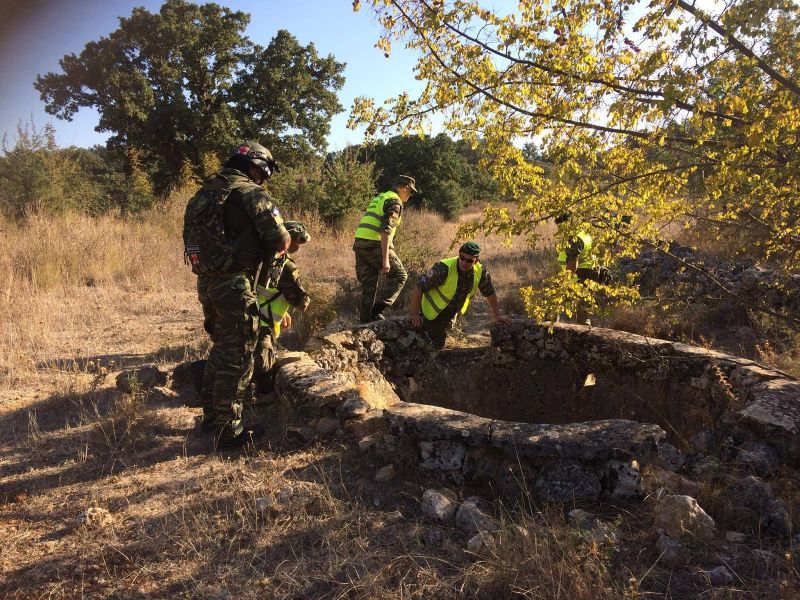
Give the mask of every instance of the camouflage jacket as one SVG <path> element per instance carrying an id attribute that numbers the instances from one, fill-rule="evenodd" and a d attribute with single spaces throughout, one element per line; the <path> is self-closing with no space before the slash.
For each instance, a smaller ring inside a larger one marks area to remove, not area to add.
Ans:
<path id="1" fill-rule="evenodd" d="M 253 272 L 261 260 L 271 259 L 277 248 L 281 248 L 288 244 L 290 237 L 283 225 L 283 220 L 279 211 L 266 191 L 260 186 L 256 184 L 245 174 L 235 169 L 226 168 L 219 174 L 228 181 L 233 189 L 225 204 L 224 213 L 224 226 L 226 238 L 231 242 L 237 240 L 237 252 L 234 260 L 238 269 Z"/>

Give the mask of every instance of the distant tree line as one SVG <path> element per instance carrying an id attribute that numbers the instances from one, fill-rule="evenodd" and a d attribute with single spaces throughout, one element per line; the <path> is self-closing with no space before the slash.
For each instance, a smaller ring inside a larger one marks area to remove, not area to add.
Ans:
<path id="1" fill-rule="evenodd" d="M 353 210 L 361 209 L 374 193 L 390 188 L 398 174 L 413 174 L 422 192 L 412 202 L 451 216 L 471 201 L 499 199 L 497 186 L 484 168 L 477 167 L 483 150 L 441 134 L 435 137 L 398 137 L 325 155 L 325 142 L 332 116 L 342 110 L 337 95 L 344 83 L 344 65 L 332 56 L 320 57 L 313 44 L 303 46 L 288 31 L 280 30 L 265 48 L 243 35 L 250 15 L 214 4 L 196 4 L 183 0 L 166 0 L 157 14 L 138 7 L 107 37 L 88 43 L 79 55 L 71 54 L 60 59 L 61 72 L 38 75 L 34 84 L 50 114 L 69 121 L 80 108 L 95 108 L 100 116 L 97 131 L 111 133 L 107 145 L 90 148 L 57 148 L 50 124 L 38 129 L 33 122 L 18 125 L 14 142 L 4 135 L 0 160 L 0 209 L 8 218 L 21 219 L 33 212 L 79 209 L 94 213 L 116 210 L 128 214 L 143 210 L 174 187 L 196 184 L 217 170 L 235 145 L 249 138 L 268 146 L 284 169 L 270 181 L 270 189 L 281 203 L 294 209 L 315 211 L 332 224 Z"/>
<path id="2" fill-rule="evenodd" d="M 497 185 L 488 173 L 478 166 L 481 152 L 444 134 L 433 137 L 397 137 L 368 146 L 354 146 L 329 154 L 311 153 L 287 164 L 266 185 L 282 207 L 295 212 L 314 212 L 334 226 L 352 212 L 362 210 L 370 198 L 380 191 L 390 190 L 398 174 L 414 174 L 421 192 L 411 199 L 411 205 L 431 209 L 450 219 L 471 202 L 492 202 L 506 199 L 498 194 Z M 151 207 L 161 196 L 153 180 L 154 165 L 135 147 L 124 148 L 114 143 L 86 148 L 56 146 L 53 128 L 50 124 L 38 129 L 33 122 L 18 126 L 13 144 L 4 136 L 0 158 L 0 210 L 8 219 L 23 220 L 29 214 L 75 210 L 96 214 L 112 211 L 124 214 L 134 214 Z M 178 185 L 197 185 L 201 180 L 188 168 Z M 217 168 L 229 149 L 215 158 Z"/>

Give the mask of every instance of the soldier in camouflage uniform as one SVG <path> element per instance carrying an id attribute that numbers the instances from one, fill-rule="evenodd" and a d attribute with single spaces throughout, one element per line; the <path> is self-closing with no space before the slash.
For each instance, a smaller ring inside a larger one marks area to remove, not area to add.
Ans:
<path id="1" fill-rule="evenodd" d="M 458 256 L 441 260 L 419 278 L 413 290 L 410 305 L 410 316 L 412 325 L 427 333 L 436 349 L 444 348 L 447 334 L 452 327 L 459 313 L 465 313 L 474 294 L 478 289 L 489 305 L 494 323 L 509 323 L 508 319 L 500 314 L 496 293 L 491 278 L 485 266 L 479 261 L 480 247 L 478 243 L 471 241 L 465 243 L 460 247 Z"/>
<path id="2" fill-rule="evenodd" d="M 355 241 L 353 247 L 355 254 L 357 278 L 362 288 L 362 296 L 360 308 L 360 322 L 364 323 L 383 318 L 381 313 L 393 304 L 400 292 L 408 276 L 407 272 L 393 248 L 393 238 L 402 218 L 403 204 L 417 191 L 414 178 L 406 175 L 399 175 L 393 191 L 384 192 L 372 199 L 355 232 Z M 382 289 L 378 289 L 381 278 L 383 281 Z"/>
<path id="3" fill-rule="evenodd" d="M 261 327 L 255 357 L 255 374 L 253 378 L 257 393 L 264 394 L 271 392 L 274 386 L 275 347 L 282 328 L 290 328 L 292 321 L 289 312 L 290 307 L 303 312 L 310 304 L 310 296 L 302 286 L 299 275 L 299 270 L 293 258 L 303 244 L 311 239 L 302 223 L 295 221 L 285 221 L 284 225 L 291 237 L 291 242 L 284 260 L 279 263 L 281 275 L 272 278 L 271 288 L 263 287 L 266 283 L 263 276 L 257 289 L 258 294 L 257 299 L 261 316 Z"/>
<path id="4" fill-rule="evenodd" d="M 204 328 L 210 334 L 212 345 L 204 374 L 202 387 L 203 409 L 202 430 L 214 432 L 217 448 L 226 449 L 244 446 L 260 431 L 244 430 L 242 418 L 243 400 L 253 374 L 255 349 L 258 337 L 259 315 L 253 281 L 260 266 L 270 272 L 273 264 L 289 247 L 290 238 L 277 208 L 261 185 L 278 167 L 268 150 L 259 144 L 247 141 L 226 162 L 222 171 L 207 181 L 198 194 L 213 186 L 224 186 L 231 190 L 224 204 L 224 235 L 233 251 L 232 265 L 224 272 L 198 275 L 197 288 L 204 315 Z"/>

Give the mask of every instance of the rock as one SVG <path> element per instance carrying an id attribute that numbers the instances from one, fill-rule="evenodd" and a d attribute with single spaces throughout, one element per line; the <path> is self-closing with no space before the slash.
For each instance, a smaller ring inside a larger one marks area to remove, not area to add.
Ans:
<path id="1" fill-rule="evenodd" d="M 649 465 L 643 468 L 642 475 L 642 482 L 644 490 L 649 494 L 655 494 L 658 489 L 662 488 L 670 493 L 675 494 L 687 495 L 694 497 L 700 493 L 701 488 L 700 484 L 678 474 L 652 465 Z"/>
<path id="2" fill-rule="evenodd" d="M 448 471 L 461 469 L 463 465 L 466 454 L 466 447 L 462 444 L 457 442 L 444 440 L 442 441 L 423 441 L 419 443 L 421 462 L 422 469 L 431 470 L 441 470 Z"/>
<path id="3" fill-rule="evenodd" d="M 375 474 L 374 481 L 379 482 L 384 482 L 388 481 L 392 479 L 396 476 L 396 469 L 394 464 L 389 464 L 379 469 Z"/>
<path id="4" fill-rule="evenodd" d="M 679 540 L 689 535 L 705 539 L 709 539 L 713 537 L 715 530 L 714 520 L 702 509 L 693 497 L 682 495 L 671 495 L 663 498 L 656 507 L 655 514 L 654 526 L 657 531 L 661 530 L 668 536 Z"/>
<path id="5" fill-rule="evenodd" d="M 732 499 L 730 507 L 733 514 L 736 518 L 753 526 L 762 528 L 768 534 L 780 537 L 788 537 L 792 529 L 792 521 L 788 510 L 783 500 L 774 497 L 768 484 L 754 476 L 748 476 L 733 483 L 727 488 L 728 497 Z"/>
<path id="6" fill-rule="evenodd" d="M 606 488 L 610 495 L 615 498 L 637 498 L 643 495 L 642 479 L 638 469 L 626 463 L 618 461 L 609 461 L 606 466 L 605 480 L 606 484 Z"/>
<path id="7" fill-rule="evenodd" d="M 606 420 L 559 424 L 514 423 L 496 420 L 490 423 L 491 444 L 501 449 L 512 459 L 525 458 L 537 461 L 553 460 L 596 461 L 615 459 L 620 454 L 645 457 L 656 454 L 657 445 L 667 434 L 657 425 L 617 419 Z"/>
<path id="8" fill-rule="evenodd" d="M 753 564 L 753 568 L 759 579 L 768 579 L 774 576 L 777 568 L 779 559 L 777 555 L 772 552 L 759 549 L 754 549 L 751 554 L 751 559 Z"/>
<path id="9" fill-rule="evenodd" d="M 164 386 L 167 382 L 168 374 L 152 364 L 135 369 L 123 371 L 116 377 L 116 387 L 120 390 L 126 393 L 132 393 L 136 391 L 145 390 L 158 386 Z"/>
<path id="10" fill-rule="evenodd" d="M 356 420 L 350 420 L 345 422 L 345 428 L 354 438 L 359 439 L 372 434 L 377 433 L 386 429 L 387 424 L 383 417 L 384 411 L 381 409 L 371 409 L 364 415 L 362 419 Z"/>
<path id="11" fill-rule="evenodd" d="M 600 494 L 601 486 L 599 478 L 592 472 L 576 461 L 564 460 L 544 468 L 535 483 L 534 488 L 537 494 L 544 500 L 550 502 L 568 502 L 578 499 L 596 500 Z"/>
<path id="12" fill-rule="evenodd" d="M 282 509 L 277 504 L 274 497 L 270 496 L 264 497 L 259 497 L 255 499 L 255 507 L 257 512 L 262 516 L 270 512 L 278 512 Z"/>
<path id="13" fill-rule="evenodd" d="M 422 539 L 425 544 L 430 547 L 439 547 L 444 541 L 444 535 L 440 528 L 429 527 L 424 529 L 422 533 Z"/>
<path id="14" fill-rule="evenodd" d="M 294 493 L 294 489 L 290 486 L 285 486 L 279 490 L 276 494 L 276 502 L 281 505 L 285 506 L 289 504 L 293 497 Z"/>
<path id="15" fill-rule="evenodd" d="M 744 534 L 739 532 L 731 531 L 726 531 L 725 537 L 728 542 L 735 543 L 744 543 L 748 537 Z"/>
<path id="16" fill-rule="evenodd" d="M 660 442 L 657 449 L 659 458 L 660 458 L 664 468 L 673 472 L 678 470 L 686 463 L 686 456 L 673 445 L 667 442 Z"/>
<path id="17" fill-rule="evenodd" d="M 366 452 L 377 445 L 381 439 L 379 435 L 372 434 L 374 435 L 368 435 L 359 440 L 358 447 L 361 452 Z"/>
<path id="18" fill-rule="evenodd" d="M 429 405 L 424 405 L 402 402 L 390 406 L 385 409 L 385 415 L 390 424 L 390 430 L 395 433 L 407 433 L 421 440 L 451 440 L 472 445 L 479 446 L 489 441 L 490 427 L 492 420 L 467 413 Z"/>
<path id="19" fill-rule="evenodd" d="M 766 444 L 756 443 L 747 443 L 744 447 L 735 457 L 734 462 L 738 465 L 746 469 L 759 476 L 767 476 L 777 473 L 780 464 L 777 452 L 770 446 Z"/>
<path id="20" fill-rule="evenodd" d="M 720 461 L 714 457 L 708 456 L 700 460 L 694 467 L 692 471 L 695 476 L 702 477 L 714 477 L 720 472 Z"/>
<path id="21" fill-rule="evenodd" d="M 743 409 L 736 414 L 741 420 L 743 424 L 760 433 L 762 438 L 770 441 L 780 448 L 784 444 L 789 444 L 784 450 L 793 458 L 797 458 L 799 450 L 795 441 L 800 430 L 800 403 L 796 402 L 800 394 L 800 382 L 788 378 L 766 381 L 753 387 L 749 393 L 755 399 Z"/>
<path id="22" fill-rule="evenodd" d="M 598 518 L 593 514 L 581 509 L 574 509 L 567 514 L 568 520 L 570 525 L 584 532 L 583 537 L 588 540 L 598 545 L 603 545 L 607 544 L 614 545 L 619 543 L 622 538 L 621 533 L 617 527 Z"/>
<path id="23" fill-rule="evenodd" d="M 470 538 L 467 543 L 467 550 L 471 552 L 476 553 L 492 548 L 496 543 L 495 538 L 490 533 L 480 532 Z"/>
<path id="24" fill-rule="evenodd" d="M 296 503 L 295 490 L 290 486 L 284 486 L 275 493 L 262 497 L 255 498 L 255 507 L 258 514 L 263 515 L 274 513 L 280 513 L 288 509 L 291 505 Z"/>
<path id="25" fill-rule="evenodd" d="M 110 525 L 114 522 L 114 518 L 107 509 L 99 507 L 89 507 L 86 511 L 77 517 L 76 522 L 76 526 L 83 526 L 89 528 L 94 528 L 101 529 Z"/>
<path id="26" fill-rule="evenodd" d="M 370 409 L 370 405 L 366 401 L 359 397 L 354 398 L 349 398 L 336 409 L 336 414 L 339 419 L 346 420 L 356 419 L 367 414 Z"/>
<path id="27" fill-rule="evenodd" d="M 402 520 L 404 516 L 400 510 L 396 510 L 386 514 L 384 518 L 387 523 L 393 523 Z"/>
<path id="28" fill-rule="evenodd" d="M 719 566 L 703 572 L 703 574 L 708 580 L 713 587 L 722 587 L 731 584 L 734 580 L 733 576 L 726 566 Z"/>
<path id="29" fill-rule="evenodd" d="M 456 524 L 463 529 L 467 531 L 480 532 L 494 532 L 500 529 L 499 523 L 492 517 L 488 515 L 479 507 L 480 499 L 477 497 L 470 497 L 460 504 L 456 512 Z"/>
<path id="30" fill-rule="evenodd" d="M 458 507 L 458 503 L 447 494 L 432 489 L 428 489 L 423 493 L 421 505 L 421 509 L 423 513 L 430 518 L 442 522 L 450 521 L 454 516 Z"/>
<path id="31" fill-rule="evenodd" d="M 341 425 L 339 419 L 328 417 L 321 417 L 311 422 L 313 428 L 322 436 L 330 436 L 338 430 Z"/>
<path id="32" fill-rule="evenodd" d="M 708 454 L 714 451 L 717 444 L 717 437 L 715 432 L 711 430 L 703 430 L 692 436 L 689 441 L 692 446 L 699 452 L 703 454 Z"/>
<path id="33" fill-rule="evenodd" d="M 581 529 L 591 529 L 595 521 L 596 517 L 591 513 L 582 509 L 574 509 L 568 513 L 568 521 L 571 526 Z"/>
<path id="34" fill-rule="evenodd" d="M 673 569 L 685 567 L 688 561 L 688 553 L 685 547 L 676 540 L 666 535 L 660 534 L 656 545 L 657 549 L 660 553 L 659 563 L 668 568 Z"/>
<path id="35" fill-rule="evenodd" d="M 286 437 L 291 440 L 298 442 L 303 442 L 310 443 L 316 438 L 316 434 L 312 428 L 307 426 L 302 426 L 298 427 L 289 427 L 286 431 Z"/>

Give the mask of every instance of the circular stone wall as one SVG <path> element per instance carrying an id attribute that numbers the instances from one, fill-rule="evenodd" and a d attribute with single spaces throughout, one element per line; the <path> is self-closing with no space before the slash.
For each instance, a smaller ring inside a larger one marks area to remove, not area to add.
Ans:
<path id="1" fill-rule="evenodd" d="M 557 500 L 639 494 L 638 465 L 667 461 L 697 433 L 723 429 L 741 444 L 756 442 L 768 445 L 785 460 L 797 461 L 800 424 L 800 382 L 750 361 L 691 346 L 604 329 L 570 324 L 540 324 L 524 319 L 493 329 L 491 347 L 433 351 L 425 339 L 412 331 L 406 319 L 391 319 L 318 338 L 307 353 L 286 356 L 278 368 L 277 391 L 291 406 L 299 423 L 289 431 L 308 439 L 337 432 L 358 437 L 360 447 L 463 478 L 486 481 L 502 491 L 529 482 L 544 499 Z"/>

